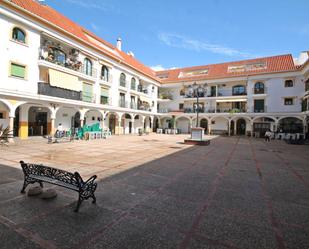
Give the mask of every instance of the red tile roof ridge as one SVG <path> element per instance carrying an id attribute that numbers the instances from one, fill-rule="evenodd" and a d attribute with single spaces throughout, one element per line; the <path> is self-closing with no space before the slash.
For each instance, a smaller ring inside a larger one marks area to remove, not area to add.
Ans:
<path id="1" fill-rule="evenodd" d="M 232 66 L 236 65 L 236 66 L 240 65 L 244 65 L 249 62 L 261 62 L 261 60 L 269 59 L 273 58 L 284 57 L 291 57 L 292 60 L 293 58 L 291 54 L 280 54 L 282 55 L 277 55 L 262 57 L 255 58 L 243 60 L 235 61 L 231 61 L 219 63 L 215 63 L 202 65 L 191 66 L 179 68 L 168 69 L 157 71 L 155 71 L 156 75 L 163 73 L 174 71 L 187 71 L 192 70 L 207 69 L 208 67 L 220 65 L 227 65 Z"/>

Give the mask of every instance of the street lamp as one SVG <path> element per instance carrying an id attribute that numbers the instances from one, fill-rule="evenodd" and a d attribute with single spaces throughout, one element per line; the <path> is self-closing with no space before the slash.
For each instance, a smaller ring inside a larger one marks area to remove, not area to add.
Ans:
<path id="1" fill-rule="evenodd" d="M 196 111 L 197 115 L 196 120 L 196 126 L 195 128 L 191 127 L 191 138 L 185 139 L 185 144 L 200 145 L 209 145 L 211 140 L 207 139 L 203 139 L 204 129 L 204 128 L 199 127 L 199 108 L 200 110 L 199 103 L 199 97 L 204 97 L 206 90 L 207 85 L 206 82 L 203 86 L 200 84 L 198 85 L 195 81 L 194 84 L 190 86 L 189 87 L 189 92 L 188 96 L 191 98 L 196 97 L 197 99 L 197 106 Z"/>

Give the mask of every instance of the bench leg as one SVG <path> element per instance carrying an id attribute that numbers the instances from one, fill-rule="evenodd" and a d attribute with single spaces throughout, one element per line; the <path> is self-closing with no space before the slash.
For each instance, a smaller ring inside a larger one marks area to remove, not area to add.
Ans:
<path id="1" fill-rule="evenodd" d="M 74 211 L 74 212 L 78 212 L 79 210 L 79 208 L 81 204 L 83 201 L 83 199 L 79 197 L 79 199 L 77 203 L 77 205 Z"/>
<path id="2" fill-rule="evenodd" d="M 91 198 L 93 199 L 92 203 L 96 203 L 96 198 L 94 194 L 92 194 Z"/>
<path id="3" fill-rule="evenodd" d="M 23 189 L 22 187 L 21 193 L 25 193 L 25 190 L 29 183 L 28 181 L 24 180 Z"/>

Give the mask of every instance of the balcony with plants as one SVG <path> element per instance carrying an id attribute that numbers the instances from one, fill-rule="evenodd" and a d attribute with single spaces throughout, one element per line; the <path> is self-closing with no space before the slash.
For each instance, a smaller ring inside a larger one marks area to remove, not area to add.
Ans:
<path id="1" fill-rule="evenodd" d="M 93 78 L 96 78 L 97 72 L 92 63 L 90 59 L 86 58 L 82 59 L 81 52 L 77 49 L 70 47 L 59 42 L 46 37 L 42 37 L 42 42 L 39 51 L 39 60 L 40 64 L 45 65 L 50 62 L 52 68 L 52 64 L 56 66 L 74 71 Z"/>

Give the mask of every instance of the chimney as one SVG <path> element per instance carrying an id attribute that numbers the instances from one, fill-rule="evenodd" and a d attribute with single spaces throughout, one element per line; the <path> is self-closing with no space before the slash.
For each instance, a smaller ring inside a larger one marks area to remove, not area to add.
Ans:
<path id="1" fill-rule="evenodd" d="M 298 58 L 297 57 L 294 63 L 297 65 L 301 65 L 305 63 L 309 58 L 309 55 L 307 51 L 302 51 L 304 52 L 301 52 Z"/>
<path id="2" fill-rule="evenodd" d="M 121 51 L 122 42 L 121 38 L 118 38 L 117 41 L 117 46 L 116 44 L 117 49 Z"/>

